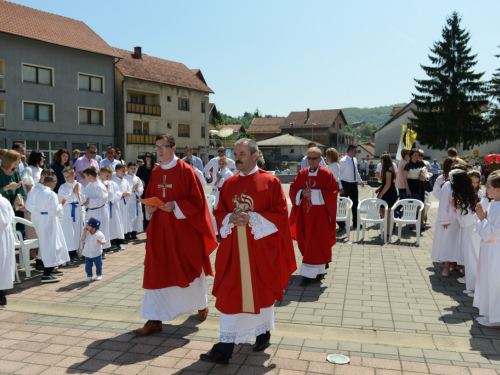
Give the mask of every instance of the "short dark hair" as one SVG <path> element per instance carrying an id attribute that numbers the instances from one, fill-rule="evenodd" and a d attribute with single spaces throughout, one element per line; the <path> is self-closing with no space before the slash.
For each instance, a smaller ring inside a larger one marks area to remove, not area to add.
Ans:
<path id="1" fill-rule="evenodd" d="M 116 149 L 112 146 L 108 146 L 106 151 L 110 150 L 114 150 L 112 151 L 116 152 Z"/>
<path id="2" fill-rule="evenodd" d="M 25 147 L 24 144 L 20 143 L 16 143 L 12 146 L 12 150 L 18 151 L 21 147 Z"/>
<path id="3" fill-rule="evenodd" d="M 191 159 L 186 159 L 184 162 L 189 165 L 192 166 L 193 166 L 193 163 Z"/>
<path id="4" fill-rule="evenodd" d="M 32 150 L 30 154 L 28 159 L 27 164 L 31 166 L 36 166 L 36 165 L 41 163 L 42 157 L 42 152 L 41 152 L 38 150 Z"/>
<path id="5" fill-rule="evenodd" d="M 357 149 L 357 147 L 353 145 L 348 145 L 347 152 L 349 152 L 353 149 Z"/>
<path id="6" fill-rule="evenodd" d="M 95 179 L 97 176 L 97 170 L 94 166 L 90 166 L 86 168 L 85 168 L 82 173 L 88 175 L 93 176 Z"/>
<path id="7" fill-rule="evenodd" d="M 317 144 L 315 142 L 311 142 L 308 144 L 308 148 L 317 147 Z"/>
<path id="8" fill-rule="evenodd" d="M 187 148 L 191 151 L 193 151 L 193 150 L 192 146 L 189 145 L 184 147 Z"/>
<path id="9" fill-rule="evenodd" d="M 57 181 L 57 176 L 56 178 L 55 174 L 46 174 L 44 178 L 44 184 L 47 184 L 52 183 Z"/>
<path id="10" fill-rule="evenodd" d="M 452 147 L 447 150 L 447 154 L 450 156 L 455 157 L 457 156 L 457 150 L 454 148 Z"/>
<path id="11" fill-rule="evenodd" d="M 136 167 L 136 164 L 132 162 L 129 162 L 127 165 L 128 168 L 132 166 Z"/>
<path id="12" fill-rule="evenodd" d="M 175 143 L 175 139 L 172 135 L 164 133 L 163 133 L 156 136 L 156 141 L 160 140 L 165 139 L 169 142 L 171 146 L 173 146 L 177 143 Z"/>
<path id="13" fill-rule="evenodd" d="M 125 165 L 120 163 L 115 166 L 115 171 L 117 171 L 121 169 L 124 169 L 125 167 Z"/>
<path id="14" fill-rule="evenodd" d="M 86 148 L 86 150 L 90 150 L 91 148 L 95 148 L 97 151 L 97 147 L 94 145 L 88 145 Z"/>

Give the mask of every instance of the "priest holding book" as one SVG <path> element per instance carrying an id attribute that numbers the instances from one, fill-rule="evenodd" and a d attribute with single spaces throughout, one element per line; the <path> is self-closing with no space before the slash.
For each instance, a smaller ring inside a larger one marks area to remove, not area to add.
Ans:
<path id="1" fill-rule="evenodd" d="M 206 276 L 213 276 L 209 255 L 217 247 L 217 243 L 204 191 L 197 176 L 191 167 L 175 156 L 176 145 L 174 137 L 167 134 L 161 134 L 156 137 L 156 148 L 161 164 L 154 168 L 144 198 L 157 198 L 165 204 L 159 207 L 153 201 L 150 206 L 145 200 L 145 210 L 150 219 L 147 231 L 146 254 L 144 265 L 143 287 L 145 291 L 141 315 L 147 321 L 144 327 L 133 331 L 140 336 L 162 331 L 162 321 L 170 321 L 179 315 L 198 311 L 199 320 L 204 322 L 208 313 Z"/>

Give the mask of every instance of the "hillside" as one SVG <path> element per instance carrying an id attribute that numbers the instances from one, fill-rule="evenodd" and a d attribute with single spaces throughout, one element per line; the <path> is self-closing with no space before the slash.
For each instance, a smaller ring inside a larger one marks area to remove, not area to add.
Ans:
<path id="1" fill-rule="evenodd" d="M 395 104 L 384 106 L 369 108 L 360 108 L 354 107 L 346 108 L 342 108 L 343 113 L 347 120 L 348 124 L 359 121 L 365 121 L 366 123 L 375 124 L 380 127 L 389 120 L 389 114 L 392 107 L 399 106 L 404 106 L 408 103 L 401 103 L 399 104 Z"/>

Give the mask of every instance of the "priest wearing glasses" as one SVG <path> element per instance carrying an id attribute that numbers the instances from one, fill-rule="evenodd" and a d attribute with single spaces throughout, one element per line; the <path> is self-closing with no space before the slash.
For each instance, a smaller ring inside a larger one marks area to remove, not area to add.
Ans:
<path id="1" fill-rule="evenodd" d="M 299 270 L 299 275 L 304 276 L 300 286 L 306 286 L 314 280 L 319 281 L 323 279 L 332 256 L 332 247 L 336 242 L 336 218 L 338 187 L 335 177 L 328 169 L 321 166 L 321 150 L 316 147 L 308 148 L 307 157 L 309 168 L 301 169 L 290 187 L 290 199 L 293 205 L 289 220 L 291 228 L 292 237 L 297 241 L 299 249 L 303 257 L 302 264 Z"/>

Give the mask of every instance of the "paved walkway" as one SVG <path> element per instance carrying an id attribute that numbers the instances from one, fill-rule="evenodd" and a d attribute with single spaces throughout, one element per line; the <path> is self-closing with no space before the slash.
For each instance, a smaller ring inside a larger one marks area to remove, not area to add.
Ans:
<path id="1" fill-rule="evenodd" d="M 471 306 L 473 299 L 462 293 L 463 286 L 456 282 L 457 274 L 444 279 L 441 275 L 442 265 L 429 261 L 436 210 L 434 202 L 428 216 L 430 227 L 422 236 L 420 246 L 415 248 L 415 233 L 404 229 L 402 241 L 396 241 L 396 235 L 386 247 L 380 245 L 376 229 L 368 228 L 365 238 L 361 243 L 349 243 L 343 234 L 333 249 L 333 259 L 326 277 L 322 282 L 299 287 L 300 277 L 293 275 L 283 301 L 276 304 L 276 330 L 272 334 L 272 346 L 263 353 L 254 354 L 249 345 L 239 345 L 230 366 L 215 366 L 198 361 L 199 354 L 207 351 L 218 338 L 219 313 L 214 306 L 214 298 L 209 296 L 210 315 L 206 322 L 200 323 L 195 315 L 178 317 L 175 321 L 164 324 L 163 332 L 146 338 L 135 337 L 130 331 L 141 326 L 140 310 L 143 294 L 142 285 L 144 238 L 123 251 L 108 256 L 104 263 L 104 279 L 98 282 L 84 283 L 84 266 L 64 267 L 63 282 L 43 286 L 38 275 L 24 281 L 8 294 L 9 305 L 0 312 L 0 373 L 12 374 L 97 373 L 133 374 L 137 373 L 186 374 L 218 373 L 233 374 L 396 374 L 500 374 L 500 329 L 484 329 L 474 321 L 478 311 Z M 328 353 L 343 353 L 351 357 L 351 365 L 333 365 L 324 361 Z M 302 261 L 296 248 L 297 261 Z M 213 278 L 208 278 L 210 291 Z"/>

